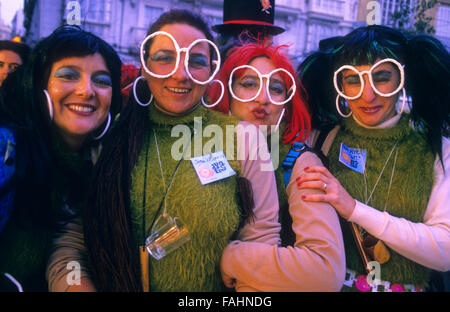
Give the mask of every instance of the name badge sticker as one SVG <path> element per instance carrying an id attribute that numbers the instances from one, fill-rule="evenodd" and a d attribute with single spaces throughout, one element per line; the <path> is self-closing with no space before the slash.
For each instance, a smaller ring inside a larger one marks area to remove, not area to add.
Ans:
<path id="1" fill-rule="evenodd" d="M 236 174 L 236 173 L 231 167 L 222 150 L 214 153 L 191 158 L 191 161 L 198 176 L 202 185 L 204 185 L 220 180 L 227 178 Z"/>
<path id="2" fill-rule="evenodd" d="M 351 148 L 347 146 L 342 142 L 341 144 L 339 156 L 339 161 L 350 169 L 360 173 L 364 173 L 365 169 L 366 157 L 366 150 L 362 149 L 355 148 Z"/>

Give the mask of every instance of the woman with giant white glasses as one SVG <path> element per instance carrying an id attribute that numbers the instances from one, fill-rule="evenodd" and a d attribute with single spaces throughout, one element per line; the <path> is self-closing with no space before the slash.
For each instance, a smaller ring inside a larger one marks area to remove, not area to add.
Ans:
<path id="1" fill-rule="evenodd" d="M 95 170 L 93 188 L 84 220 L 84 234 L 89 262 L 90 277 L 97 291 L 219 291 L 224 289 L 220 276 L 219 263 L 223 248 L 234 235 L 240 239 L 277 244 L 279 240 L 278 204 L 275 179 L 271 162 L 257 157 L 250 159 L 249 155 L 267 154 L 265 142 L 256 146 L 258 150 L 243 149 L 246 154 L 238 159 L 236 142 L 241 132 L 233 130 L 238 124 L 237 120 L 205 108 L 202 103 L 209 105 L 203 97 L 207 85 L 212 82 L 220 63 L 220 57 L 207 25 L 199 16 L 184 10 L 172 10 L 163 14 L 151 27 L 148 35 L 141 44 L 141 76 L 135 81 L 132 94 L 113 131 L 110 144 L 103 150 Z M 265 187 L 251 189 L 258 181 L 265 181 Z M 220 137 L 220 133 L 231 137 Z"/>
<path id="2" fill-rule="evenodd" d="M 283 46 L 268 46 L 261 44 L 246 44 L 231 51 L 213 84 L 214 89 L 209 92 L 211 102 L 219 103 L 213 108 L 228 114 L 232 114 L 259 127 L 268 134 L 267 141 L 271 151 L 271 157 L 275 170 L 280 210 L 281 236 L 282 241 L 280 245 L 253 242 L 233 241 L 224 251 L 221 262 L 222 276 L 226 285 L 240 291 L 338 291 L 342 285 L 345 269 L 344 247 L 337 213 L 331 205 L 320 203 L 307 203 L 301 200 L 302 190 L 297 189 L 295 179 L 289 178 L 303 173 L 304 167 L 323 164 L 314 153 L 306 150 L 303 143 L 309 135 L 310 123 L 308 111 L 304 103 L 302 90 L 289 60 L 283 53 Z M 221 85 L 228 86 L 221 102 L 216 102 L 223 91 Z M 263 187 L 266 181 L 260 181 L 255 187 Z"/>
<path id="3" fill-rule="evenodd" d="M 326 135 L 320 144 L 330 163 L 329 167 L 308 167 L 307 173 L 297 177 L 298 187 L 303 190 L 322 189 L 324 194 L 305 194 L 302 199 L 307 202 L 322 202 L 331 204 L 346 222 L 343 229 L 346 246 L 347 273 L 344 289 L 364 291 L 419 291 L 436 289 L 432 282 L 432 270 L 448 271 L 450 267 L 450 141 L 441 135 L 449 122 L 450 55 L 440 42 L 428 36 L 406 37 L 398 31 L 382 26 L 370 26 L 357 29 L 344 37 L 334 39 L 334 45 L 331 49 L 314 53 L 301 64 L 299 72 L 309 96 L 308 101 L 313 109 L 314 126 L 320 128 L 320 121 L 334 121 L 337 126 Z M 317 132 L 310 138 L 311 143 L 318 137 Z"/>

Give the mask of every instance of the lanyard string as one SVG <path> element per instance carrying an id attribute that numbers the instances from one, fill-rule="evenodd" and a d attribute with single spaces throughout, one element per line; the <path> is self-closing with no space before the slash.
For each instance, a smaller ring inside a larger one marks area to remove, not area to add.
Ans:
<path id="1" fill-rule="evenodd" d="M 169 184 L 166 190 L 160 203 L 156 213 L 151 224 L 150 229 L 152 229 L 157 217 L 159 215 L 163 205 L 166 203 L 166 197 L 170 189 L 174 179 L 189 146 L 193 136 L 194 132 L 191 135 L 187 145 L 186 146 L 181 157 L 176 166 L 173 173 Z M 143 206 L 143 232 L 145 237 L 146 235 L 145 221 L 146 215 L 145 207 L 146 191 L 147 170 L 148 162 L 148 155 L 149 143 L 148 141 L 146 152 L 146 160 L 144 178 Z M 163 182 L 163 186 L 165 187 L 165 183 L 160 155 L 158 143 L 155 130 L 153 129 L 159 162 Z M 165 208 L 163 214 L 164 215 L 167 213 Z"/>
<path id="2" fill-rule="evenodd" d="M 388 156 L 380 173 L 375 183 L 370 195 L 365 202 L 366 206 L 367 205 L 372 197 L 377 186 L 386 167 L 391 157 L 399 142 L 398 140 L 394 145 Z M 390 191 L 392 183 L 397 158 L 398 154 L 398 149 L 396 152 L 395 160 L 394 158 L 394 163 L 391 174 L 390 181 L 388 189 L 387 198 L 385 204 L 384 211 L 386 210 L 386 206 Z M 367 176 L 365 171 L 364 174 L 364 179 L 365 185 L 366 195 L 367 197 Z"/>
<path id="3" fill-rule="evenodd" d="M 163 171 L 159 148 L 156 133 L 154 129 L 153 128 L 153 132 L 156 146 L 158 158 L 161 175 L 163 184 L 163 187 L 166 188 L 165 180 Z M 164 196 L 164 207 L 163 216 L 166 216 L 167 212 L 166 200 Z M 168 188 L 167 187 L 167 191 L 166 194 L 168 192 Z M 175 171 L 174 176 L 176 172 L 177 171 Z M 177 170 L 177 169 L 178 168 L 174 169 Z M 184 157 L 184 154 L 183 155 Z"/>
<path id="4" fill-rule="evenodd" d="M 398 140 L 394 145 L 389 155 L 388 156 L 384 165 L 371 192 L 370 196 L 367 198 L 368 185 L 367 180 L 367 176 L 365 170 L 364 173 L 365 195 L 367 199 L 365 202 L 366 206 L 367 205 L 372 197 L 376 188 L 385 169 L 391 157 L 399 142 Z M 388 189 L 386 200 L 385 199 L 384 211 L 386 211 L 388 201 L 393 179 L 398 154 L 398 150 L 397 148 L 395 156 L 389 184 Z M 362 228 L 358 225 L 357 224 L 357 228 L 359 229 L 360 234 L 364 236 L 367 232 Z"/>

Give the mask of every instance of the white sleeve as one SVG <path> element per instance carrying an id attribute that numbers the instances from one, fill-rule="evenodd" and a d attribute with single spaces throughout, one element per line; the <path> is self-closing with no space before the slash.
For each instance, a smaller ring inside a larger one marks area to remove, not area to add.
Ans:
<path id="1" fill-rule="evenodd" d="M 440 271 L 446 271 L 450 270 L 450 140 L 443 138 L 443 161 L 445 168 L 445 173 L 442 167 L 441 162 L 437 157 L 434 166 L 434 182 L 431 194 L 424 217 L 423 223 L 415 223 L 402 218 L 392 216 L 386 212 L 382 212 L 357 201 L 357 203 L 349 221 L 357 223 L 371 234 L 382 240 L 391 248 L 398 253 L 409 259 L 429 268 Z"/>

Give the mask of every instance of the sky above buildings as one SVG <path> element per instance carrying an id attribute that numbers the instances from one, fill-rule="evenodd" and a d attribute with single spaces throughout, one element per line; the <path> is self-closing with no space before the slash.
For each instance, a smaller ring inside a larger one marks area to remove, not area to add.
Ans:
<path id="1" fill-rule="evenodd" d="M 0 0 L 1 10 L 1 18 L 4 22 L 7 25 L 11 25 L 11 22 L 17 10 L 22 9 L 23 9 L 23 0 Z"/>

